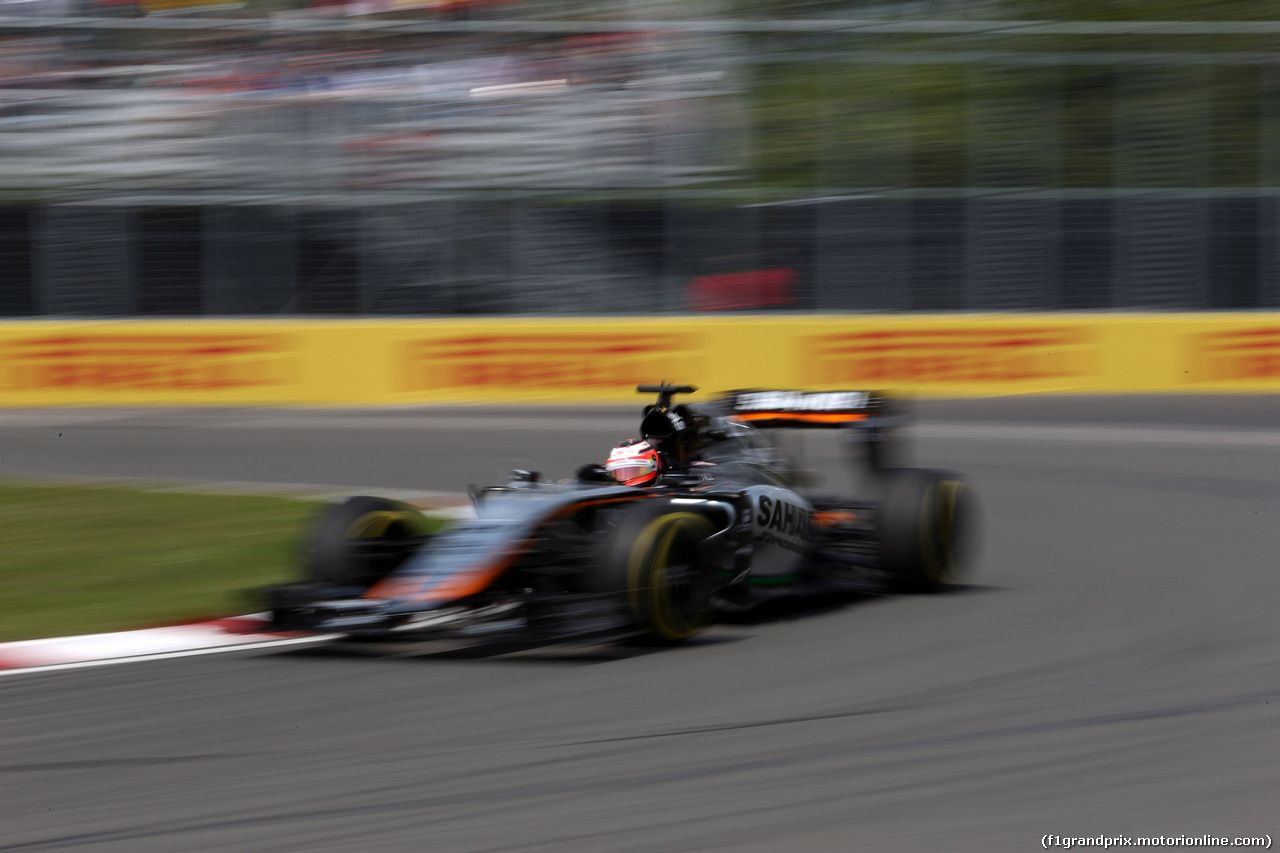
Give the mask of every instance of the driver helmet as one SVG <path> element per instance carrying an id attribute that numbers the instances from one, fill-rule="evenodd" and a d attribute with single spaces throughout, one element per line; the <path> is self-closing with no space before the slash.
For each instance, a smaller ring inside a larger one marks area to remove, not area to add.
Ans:
<path id="1" fill-rule="evenodd" d="M 611 451 L 605 466 L 610 477 L 622 484 L 632 486 L 650 485 L 656 481 L 662 472 L 663 465 L 659 453 L 645 439 L 630 439 L 620 443 Z"/>

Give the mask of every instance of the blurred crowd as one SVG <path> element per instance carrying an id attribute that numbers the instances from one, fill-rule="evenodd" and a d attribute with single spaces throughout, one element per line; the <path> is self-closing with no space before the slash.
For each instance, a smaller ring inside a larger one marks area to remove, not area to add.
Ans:
<path id="1" fill-rule="evenodd" d="M 425 184 L 432 189 L 506 182 L 516 186 L 659 186 L 711 178 L 721 169 L 707 143 L 717 109 L 687 102 L 713 100 L 725 93 L 725 79 L 705 38 L 646 32 L 509 34 L 496 38 L 464 33 L 308 33 L 303 17 L 284 18 L 268 33 L 219 28 L 216 20 L 191 29 L 126 31 L 81 21 L 56 34 L 7 28 L 0 16 L 0 152 L 10 167 L 0 179 L 0 190 L 37 193 L 134 189 L 293 191 L 302 185 L 330 191 Z"/>

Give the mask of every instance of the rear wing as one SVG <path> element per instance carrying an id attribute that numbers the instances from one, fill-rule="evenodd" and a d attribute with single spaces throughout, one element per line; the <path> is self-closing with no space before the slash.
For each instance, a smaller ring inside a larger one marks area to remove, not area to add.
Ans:
<path id="1" fill-rule="evenodd" d="M 858 424 L 888 426 L 883 419 L 891 415 L 888 400 L 879 392 L 853 391 L 738 390 L 728 393 L 723 400 L 731 420 L 748 423 L 758 427 L 835 428 Z"/>
<path id="2" fill-rule="evenodd" d="M 896 401 L 880 392 L 843 390 L 836 391 L 758 390 L 738 390 L 727 393 L 722 400 L 728 420 L 762 428 L 844 428 L 843 437 L 847 442 L 865 446 L 865 461 L 875 470 L 887 467 L 901 454 L 891 449 L 891 437 L 893 428 L 905 425 L 909 420 Z"/>

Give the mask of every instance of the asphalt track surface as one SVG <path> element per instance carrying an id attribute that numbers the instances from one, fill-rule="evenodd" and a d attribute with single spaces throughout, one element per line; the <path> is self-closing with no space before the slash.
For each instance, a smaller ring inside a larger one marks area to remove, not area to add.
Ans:
<path id="1" fill-rule="evenodd" d="M 1280 836 L 1280 430 L 1280 398 L 1228 398 L 1220 400 L 1042 400 L 921 404 L 915 462 L 969 472 L 983 495 L 986 543 L 970 587 L 922 598 L 870 596 L 780 607 L 712 629 L 679 649 L 554 648 L 510 654 L 446 645 L 336 645 L 296 651 L 201 657 L 0 678 L 0 850 L 200 851 L 1019 851 L 1039 848 L 1042 836 Z M 0 476 L 96 476 L 352 485 L 455 491 L 518 463 L 561 477 L 626 435 L 631 418 L 616 411 L 405 410 L 390 412 L 0 412 Z"/>

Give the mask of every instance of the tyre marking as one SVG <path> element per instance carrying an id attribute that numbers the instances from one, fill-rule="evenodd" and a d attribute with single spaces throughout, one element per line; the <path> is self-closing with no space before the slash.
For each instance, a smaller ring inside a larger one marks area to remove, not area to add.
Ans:
<path id="1" fill-rule="evenodd" d="M 403 511 L 380 510 L 364 514 L 355 520 L 346 530 L 345 538 L 378 538 L 386 534 L 393 524 L 398 521 L 406 521 L 406 515 Z"/>
<path id="2" fill-rule="evenodd" d="M 939 584 L 953 583 L 955 579 L 955 555 L 953 549 L 954 517 L 960 489 L 964 487 L 962 481 L 947 480 L 929 484 L 925 499 L 921 505 L 920 545 L 927 576 L 933 582 Z"/>
<path id="3" fill-rule="evenodd" d="M 646 622 L 660 638 L 673 641 L 684 639 L 696 631 L 696 626 L 672 624 L 670 595 L 666 575 L 666 559 L 674 542 L 681 532 L 681 525 L 690 520 L 703 523 L 703 517 L 694 513 L 681 512 L 663 515 L 649 523 L 641 533 L 632 549 L 628 567 L 628 595 L 633 613 L 643 628 Z M 641 587 L 641 577 L 646 559 L 650 566 L 648 587 Z M 648 613 L 644 613 L 640 596 L 647 591 Z"/>

